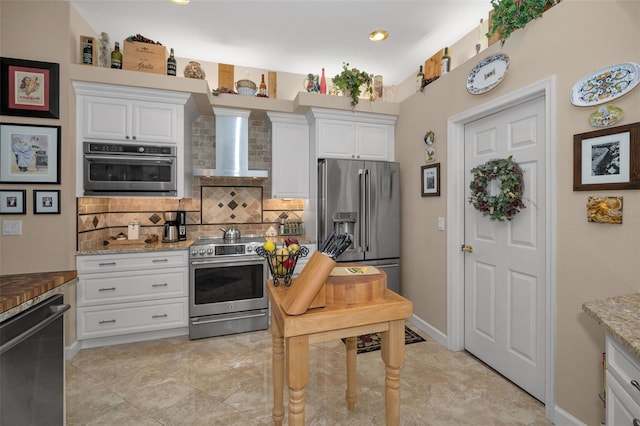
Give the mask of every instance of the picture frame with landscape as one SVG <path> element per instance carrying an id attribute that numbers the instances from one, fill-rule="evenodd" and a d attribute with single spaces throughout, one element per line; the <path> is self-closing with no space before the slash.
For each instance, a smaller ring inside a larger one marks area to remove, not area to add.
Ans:
<path id="1" fill-rule="evenodd" d="M 574 164 L 573 187 L 574 191 L 609 190 L 640 189 L 640 122 L 604 129 L 574 135 Z"/>
<path id="2" fill-rule="evenodd" d="M 427 165 L 421 167 L 421 179 L 422 197 L 433 196 L 440 196 L 440 163 L 435 163 Z"/>
<path id="3" fill-rule="evenodd" d="M 0 115 L 49 118 L 59 118 L 59 64 L 55 63 L 0 57 Z"/>
<path id="4" fill-rule="evenodd" d="M 34 125 L 11 123 L 0 123 L 0 183 L 25 183 L 60 184 L 60 179 L 61 126 Z"/>

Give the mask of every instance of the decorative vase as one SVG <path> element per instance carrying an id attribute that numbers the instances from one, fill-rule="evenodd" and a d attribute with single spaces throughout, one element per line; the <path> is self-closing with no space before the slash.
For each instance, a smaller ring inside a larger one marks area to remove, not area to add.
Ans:
<path id="1" fill-rule="evenodd" d="M 191 61 L 185 66 L 184 73 L 185 78 L 191 78 L 204 80 L 206 76 L 204 71 L 203 71 L 199 62 L 195 61 Z"/>

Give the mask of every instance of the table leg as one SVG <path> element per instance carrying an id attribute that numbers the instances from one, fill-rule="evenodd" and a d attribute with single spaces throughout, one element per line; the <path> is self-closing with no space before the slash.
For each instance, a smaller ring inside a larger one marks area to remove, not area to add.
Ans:
<path id="1" fill-rule="evenodd" d="M 309 340 L 307 335 L 291 337 L 285 338 L 286 350 L 286 366 L 287 380 L 289 388 L 288 421 L 289 426 L 301 426 L 305 424 L 304 402 L 305 388 L 308 384 L 309 372 Z"/>
<path id="2" fill-rule="evenodd" d="M 271 329 L 272 327 L 272 371 L 274 406 L 273 404 L 272 416 L 275 426 L 281 426 L 284 418 L 283 394 L 284 380 L 284 339 L 280 327 L 272 314 Z"/>
<path id="3" fill-rule="evenodd" d="M 346 338 L 347 383 L 346 396 L 349 411 L 354 410 L 357 399 L 357 386 L 356 382 L 357 370 L 357 337 L 354 336 Z"/>
<path id="4" fill-rule="evenodd" d="M 386 369 L 385 392 L 386 426 L 398 426 L 400 417 L 400 367 L 404 361 L 405 353 L 404 320 L 389 321 L 389 330 L 382 333 L 381 352 Z"/>

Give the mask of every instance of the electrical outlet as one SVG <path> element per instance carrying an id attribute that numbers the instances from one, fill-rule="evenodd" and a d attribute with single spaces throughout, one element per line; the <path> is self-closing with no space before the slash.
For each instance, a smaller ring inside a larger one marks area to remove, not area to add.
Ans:
<path id="1" fill-rule="evenodd" d="M 438 222 L 437 226 L 439 231 L 444 231 L 445 229 L 445 218 L 443 217 L 438 217 Z"/>
<path id="2" fill-rule="evenodd" d="M 22 220 L 2 220 L 2 231 L 3 235 L 22 235 Z"/>

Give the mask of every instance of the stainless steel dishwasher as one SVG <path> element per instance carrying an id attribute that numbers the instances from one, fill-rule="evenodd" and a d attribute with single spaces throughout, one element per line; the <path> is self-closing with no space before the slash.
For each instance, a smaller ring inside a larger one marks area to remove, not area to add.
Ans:
<path id="1" fill-rule="evenodd" d="M 65 424 L 64 395 L 64 368 L 63 313 L 69 309 L 69 305 L 63 303 L 63 295 L 56 295 L 1 323 L 0 324 L 0 425 L 20 426 L 25 425 L 54 425 L 59 426 Z"/>

